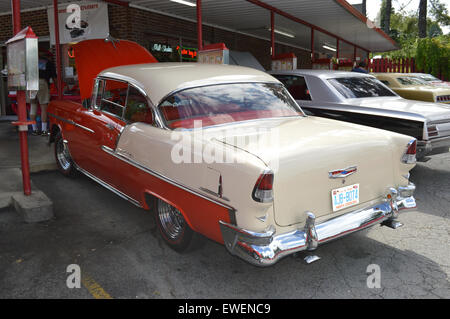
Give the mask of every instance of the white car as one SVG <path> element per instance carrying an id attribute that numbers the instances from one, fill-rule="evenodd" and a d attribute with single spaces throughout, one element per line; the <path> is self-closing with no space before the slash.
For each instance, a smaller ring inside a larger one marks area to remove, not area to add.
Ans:
<path id="1" fill-rule="evenodd" d="M 415 208 L 414 187 L 408 180 L 409 172 L 415 165 L 416 140 L 409 136 L 333 120 L 306 116 L 281 83 L 267 73 L 245 67 L 188 63 L 145 63 L 107 68 L 92 79 L 85 75 L 96 73 L 78 68 L 79 78 L 94 83 L 92 92 L 81 91 L 84 104 L 65 100 L 52 101 L 48 110 L 51 121 L 51 140 L 55 145 L 55 158 L 61 173 L 70 176 L 78 170 L 137 206 L 153 211 L 162 237 L 170 247 L 178 251 L 187 250 L 198 233 L 225 245 L 230 252 L 253 264 L 261 266 L 271 265 L 284 256 L 303 250 L 314 250 L 319 245 L 373 225 L 382 224 L 395 228 L 400 225 L 396 218 L 401 209 Z M 125 41 L 113 44 L 99 42 L 94 44 L 106 54 L 115 52 L 125 46 Z M 76 56 L 82 56 L 83 41 L 75 46 Z M 123 63 L 118 57 L 115 65 Z M 129 55 L 135 50 L 128 48 Z"/>
<path id="2" fill-rule="evenodd" d="M 317 70 L 297 70 L 290 71 L 273 71 L 269 73 L 285 84 L 291 94 L 307 114 L 340 120 L 387 130 L 412 136 L 417 139 L 417 160 L 424 161 L 431 159 L 426 156 L 449 152 L 450 144 L 450 105 L 404 99 L 371 75 L 353 72 Z"/>

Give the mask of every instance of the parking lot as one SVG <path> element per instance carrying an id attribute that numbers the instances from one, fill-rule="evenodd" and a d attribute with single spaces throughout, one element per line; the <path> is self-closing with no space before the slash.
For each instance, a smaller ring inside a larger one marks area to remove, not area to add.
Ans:
<path id="1" fill-rule="evenodd" d="M 405 225 L 397 230 L 377 226 L 322 246 L 315 253 L 322 259 L 309 265 L 304 262 L 305 253 L 285 258 L 270 268 L 257 268 L 229 254 L 224 247 L 206 239 L 202 248 L 187 254 L 178 254 L 167 247 L 160 238 L 151 214 L 134 206 L 82 175 L 70 180 L 53 170 L 32 175 L 32 182 L 53 200 L 55 217 L 52 221 L 33 224 L 25 224 L 13 209 L 0 211 L 0 298 L 450 298 L 450 154 L 436 156 L 428 163 L 419 163 L 411 174 L 411 179 L 417 186 L 416 196 L 419 210 L 402 214 L 399 218 Z M 82 287 L 69 289 L 67 285 L 67 267 L 72 264 L 80 265 Z M 368 288 L 368 265 L 379 265 L 381 279 L 380 288 Z"/>

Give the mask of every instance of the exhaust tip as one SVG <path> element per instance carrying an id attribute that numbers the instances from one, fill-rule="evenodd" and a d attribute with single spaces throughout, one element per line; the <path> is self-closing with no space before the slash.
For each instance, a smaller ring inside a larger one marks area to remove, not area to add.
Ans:
<path id="1" fill-rule="evenodd" d="M 315 255 L 309 255 L 305 257 L 304 260 L 307 264 L 310 264 L 321 259 L 319 256 Z"/>

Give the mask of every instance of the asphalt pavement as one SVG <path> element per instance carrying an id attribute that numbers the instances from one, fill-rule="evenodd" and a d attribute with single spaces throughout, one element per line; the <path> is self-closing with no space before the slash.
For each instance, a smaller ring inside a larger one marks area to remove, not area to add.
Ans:
<path id="1" fill-rule="evenodd" d="M 300 253 L 295 257 L 286 257 L 267 269 L 255 267 L 229 254 L 223 246 L 206 239 L 202 247 L 187 254 L 179 254 L 167 247 L 159 236 L 151 213 L 138 208 L 82 175 L 72 179 L 53 171 L 32 174 L 32 182 L 53 201 L 55 217 L 52 221 L 30 224 L 24 223 L 15 211 L 8 209 L 0 211 L 0 298 L 273 298 L 450 298 L 450 154 L 434 156 L 428 163 L 420 163 L 412 170 L 411 179 L 417 186 L 416 196 L 419 210 L 401 214 L 399 219 L 405 225 L 397 230 L 379 226 L 353 234 L 322 246 L 314 253 L 322 258 L 309 265 L 304 262 L 305 253 Z M 79 267 L 81 278 L 80 288 L 70 288 L 75 272 L 73 267 Z M 379 285 L 373 285 L 373 269 L 379 269 Z"/>

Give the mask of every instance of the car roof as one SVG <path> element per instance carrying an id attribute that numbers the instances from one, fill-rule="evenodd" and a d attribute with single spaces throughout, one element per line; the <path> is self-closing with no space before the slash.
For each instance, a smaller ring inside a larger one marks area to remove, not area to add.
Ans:
<path id="1" fill-rule="evenodd" d="M 138 86 L 144 90 L 155 105 L 159 103 L 164 97 L 173 92 L 188 88 L 217 84 L 258 82 L 265 83 L 269 82 L 280 83 L 279 81 L 267 73 L 251 68 L 239 66 L 193 63 L 186 62 L 182 63 L 169 62 L 167 63 L 161 63 L 139 64 L 114 67 L 103 71 L 98 75 L 100 76 L 116 78 L 126 80 Z"/>
<path id="2" fill-rule="evenodd" d="M 344 71 L 326 70 L 310 69 L 294 69 L 296 70 L 284 71 L 271 71 L 268 73 L 273 74 L 282 74 L 301 75 L 305 75 L 323 78 L 327 78 L 348 77 L 371 77 L 371 75 L 366 73 Z"/>

